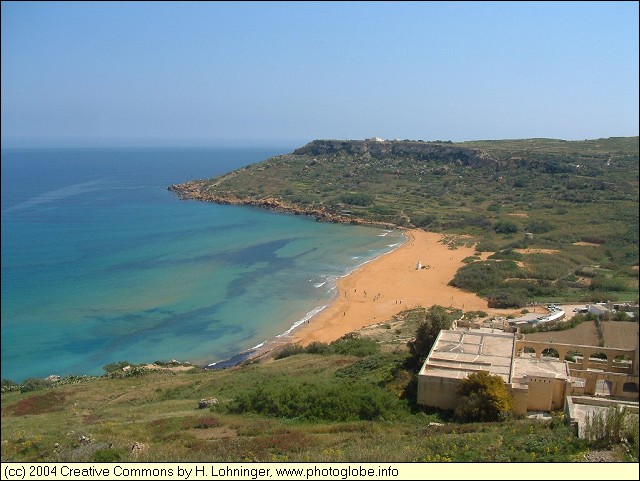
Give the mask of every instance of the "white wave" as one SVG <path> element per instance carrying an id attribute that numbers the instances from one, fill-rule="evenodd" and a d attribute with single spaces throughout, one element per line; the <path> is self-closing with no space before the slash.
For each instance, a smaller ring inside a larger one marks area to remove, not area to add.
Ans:
<path id="1" fill-rule="evenodd" d="M 316 308 L 309 312 L 301 319 L 293 324 L 288 330 L 281 334 L 276 336 L 276 338 L 280 338 L 289 334 L 296 328 L 298 327 L 326 308 L 327 304 Z"/>
<path id="2" fill-rule="evenodd" d="M 359 269 L 365 265 L 376 260 L 380 257 L 390 253 L 394 251 L 397 247 L 403 244 L 407 239 L 407 237 L 403 235 L 404 239 L 403 241 L 392 244 L 388 244 L 387 247 L 389 250 L 382 252 L 375 256 L 359 264 L 348 271 L 340 277 L 343 278 L 348 276 L 355 271 Z M 372 249 L 368 252 L 373 252 L 376 250 Z M 360 257 L 353 257 L 353 259 L 357 259 Z"/>
<path id="3" fill-rule="evenodd" d="M 258 344 L 252 348 L 250 349 L 253 350 L 257 349 L 265 345 L 265 342 L 263 342 Z"/>
<path id="4" fill-rule="evenodd" d="M 314 284 L 314 286 L 315 288 L 319 288 L 326 284 L 326 279 L 325 281 L 318 283 Z"/>

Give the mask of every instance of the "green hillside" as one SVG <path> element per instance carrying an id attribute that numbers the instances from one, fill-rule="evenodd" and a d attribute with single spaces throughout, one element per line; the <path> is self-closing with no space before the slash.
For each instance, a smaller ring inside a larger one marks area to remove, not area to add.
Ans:
<path id="1" fill-rule="evenodd" d="M 461 316 L 459 311 L 436 307 L 411 309 L 379 325 L 364 328 L 329 345 L 316 343 L 302 350 L 289 348 L 279 352 L 272 360 L 248 361 L 240 366 L 220 371 L 207 371 L 194 367 L 187 371 L 151 370 L 137 366 L 124 372 L 116 363 L 106 367 L 111 373 L 101 377 L 69 377 L 48 383 L 32 381 L 11 388 L 3 382 L 2 407 L 2 461 L 88 462 L 92 461 L 207 462 L 309 462 L 560 462 L 585 461 L 585 454 L 598 459 L 603 448 L 609 461 L 637 461 L 637 419 L 628 426 L 625 443 L 587 442 L 576 437 L 558 413 L 547 423 L 525 418 L 493 423 L 458 423 L 449 413 L 422 409 L 415 405 L 416 361 L 406 343 L 432 311 L 450 319 Z M 200 400 L 210 400 L 210 406 L 200 407 Z"/>
<path id="2" fill-rule="evenodd" d="M 412 403 L 413 373 L 406 368 L 408 355 L 404 342 L 399 341 L 424 313 L 412 312 L 395 323 L 394 335 L 384 334 L 385 344 L 372 337 L 350 336 L 330 345 L 318 345 L 304 353 L 291 349 L 285 350 L 272 362 L 260 363 L 250 362 L 236 368 L 213 372 L 194 369 L 188 372 L 135 370 L 114 370 L 111 376 L 58 381 L 57 386 L 30 391 L 29 383 L 22 386 L 24 392 L 10 391 L 2 394 L 2 459 L 34 461 L 90 461 L 106 458 L 122 461 L 378 461 L 467 461 L 492 460 L 529 461 L 540 454 L 537 445 L 528 452 L 519 448 L 525 438 L 536 440 L 549 448 L 543 460 L 572 460 L 587 450 L 587 444 L 577 440 L 560 422 L 552 427 L 525 420 L 493 425 L 448 423 L 445 415 L 418 411 Z M 198 400 L 216 398 L 216 403 L 201 410 Z"/>
<path id="3" fill-rule="evenodd" d="M 277 156 L 219 177 L 170 186 L 180 197 L 215 202 L 251 205 L 315 217 L 319 220 L 352 223 L 375 223 L 422 228 L 430 231 L 468 235 L 479 251 L 496 252 L 491 261 L 470 263 L 453 281 L 454 285 L 484 295 L 497 307 L 518 307 L 535 300 L 637 300 L 638 294 L 638 137 L 577 141 L 538 139 L 462 142 L 316 140 L 286 155 Z"/>

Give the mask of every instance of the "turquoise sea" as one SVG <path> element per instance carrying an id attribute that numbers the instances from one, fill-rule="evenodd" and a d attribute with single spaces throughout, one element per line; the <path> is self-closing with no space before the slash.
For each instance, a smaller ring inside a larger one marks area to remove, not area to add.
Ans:
<path id="1" fill-rule="evenodd" d="M 328 224 L 293 215 L 277 214 L 255 208 L 182 201 L 166 189 L 168 185 L 198 178 L 209 178 L 293 149 L 287 148 L 234 148 L 2 149 L 1 160 L 2 187 L 1 302 L 1 376 L 15 381 L 54 374 L 103 374 L 102 365 L 123 360 L 135 363 L 175 359 L 204 365 L 229 358 L 281 334 L 327 305 L 335 293 L 335 279 L 404 241 L 402 234 L 373 228 Z"/>

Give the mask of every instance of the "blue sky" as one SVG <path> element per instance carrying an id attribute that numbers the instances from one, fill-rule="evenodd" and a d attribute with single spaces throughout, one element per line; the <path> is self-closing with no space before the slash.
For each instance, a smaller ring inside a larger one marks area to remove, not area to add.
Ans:
<path id="1" fill-rule="evenodd" d="M 183 145 L 304 143 L 315 138 L 353 139 L 371 137 L 461 141 L 466 140 L 546 137 L 570 140 L 638 135 L 639 101 L 638 2 L 299 2 L 2 2 L 1 95 L 2 146 L 42 144 Z"/>

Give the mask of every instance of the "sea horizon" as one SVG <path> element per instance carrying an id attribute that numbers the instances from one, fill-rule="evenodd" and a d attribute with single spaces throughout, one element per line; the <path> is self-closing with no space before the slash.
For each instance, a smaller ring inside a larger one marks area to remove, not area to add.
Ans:
<path id="1" fill-rule="evenodd" d="M 338 225 L 252 207 L 219 205 L 179 199 L 166 189 L 171 184 L 219 175 L 294 148 L 152 147 L 2 148 L 2 377 L 18 381 L 55 375 L 100 375 L 105 364 L 126 360 L 135 364 L 176 359 L 202 365 L 223 361 L 284 334 L 327 306 L 335 295 L 335 280 L 404 242 L 402 233 L 371 227 Z"/>

